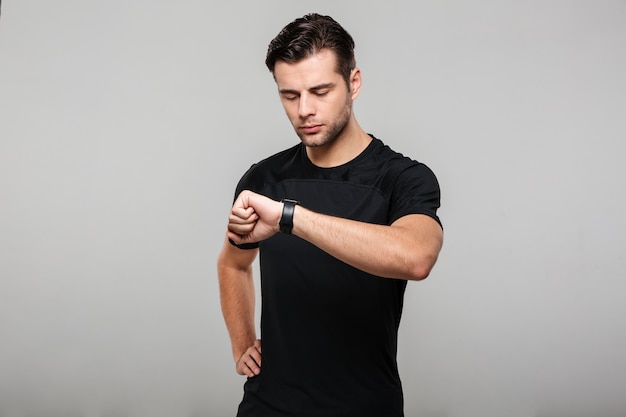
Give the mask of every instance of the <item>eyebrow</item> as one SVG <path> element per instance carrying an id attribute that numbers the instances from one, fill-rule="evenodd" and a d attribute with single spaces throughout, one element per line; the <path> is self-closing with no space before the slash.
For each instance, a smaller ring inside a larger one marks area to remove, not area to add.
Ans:
<path id="1" fill-rule="evenodd" d="M 314 92 L 315 91 L 332 88 L 335 86 L 335 83 L 329 82 L 330 83 L 325 83 L 314 86 L 308 89 L 308 91 Z M 299 92 L 295 90 L 287 89 L 280 89 L 279 92 L 281 94 L 299 94 Z"/>

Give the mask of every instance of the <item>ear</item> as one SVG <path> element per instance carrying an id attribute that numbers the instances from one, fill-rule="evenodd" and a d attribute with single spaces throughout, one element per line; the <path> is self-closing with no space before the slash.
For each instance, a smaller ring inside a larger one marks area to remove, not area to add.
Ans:
<path id="1" fill-rule="evenodd" d="M 350 82 L 350 91 L 352 99 L 353 100 L 357 98 L 359 94 L 362 84 L 362 77 L 360 69 L 357 67 L 351 71 L 349 82 Z"/>

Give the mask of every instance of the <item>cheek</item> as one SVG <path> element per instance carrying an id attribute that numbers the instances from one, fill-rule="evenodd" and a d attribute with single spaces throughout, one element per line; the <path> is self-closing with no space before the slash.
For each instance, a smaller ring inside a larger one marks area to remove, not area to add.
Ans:
<path id="1" fill-rule="evenodd" d="M 295 127 L 298 122 L 299 118 L 297 111 L 295 111 L 286 107 L 285 108 L 285 113 L 287 117 L 293 126 Z"/>
<path id="2" fill-rule="evenodd" d="M 297 112 L 298 111 L 293 109 L 295 109 L 295 106 L 291 103 L 287 102 L 283 102 L 283 108 L 285 112 L 289 119 L 293 119 L 294 116 Z"/>

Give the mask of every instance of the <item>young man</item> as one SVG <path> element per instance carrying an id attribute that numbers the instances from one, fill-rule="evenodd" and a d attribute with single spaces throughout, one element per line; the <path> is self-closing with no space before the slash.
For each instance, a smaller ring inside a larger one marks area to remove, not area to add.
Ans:
<path id="1" fill-rule="evenodd" d="M 424 165 L 395 152 L 360 127 L 352 111 L 352 104 L 359 94 L 362 81 L 360 70 L 355 66 L 353 38 L 331 17 L 309 14 L 288 24 L 269 45 L 266 63 L 277 84 L 280 99 L 301 143 L 252 166 L 239 182 L 236 199 L 229 217 L 227 235 L 218 262 L 222 309 L 229 332 L 237 373 L 248 376 L 238 417 L 308 416 L 403 417 L 403 394 L 396 363 L 397 336 L 407 280 L 426 279 L 437 258 L 442 245 L 442 229 L 436 213 L 441 195 L 435 175 Z M 252 264 L 260 252 L 262 306 L 261 327 L 262 345 L 255 332 Z"/>

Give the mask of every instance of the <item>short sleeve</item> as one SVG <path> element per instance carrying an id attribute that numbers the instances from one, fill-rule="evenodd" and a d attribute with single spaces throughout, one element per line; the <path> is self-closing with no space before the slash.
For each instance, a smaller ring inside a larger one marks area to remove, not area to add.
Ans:
<path id="1" fill-rule="evenodd" d="M 438 181 L 432 170 L 424 164 L 416 162 L 405 169 L 398 175 L 393 185 L 389 218 L 389 224 L 404 216 L 411 214 L 421 214 L 426 215 L 434 219 L 441 226 L 442 224 L 437 214 L 437 210 L 440 206 L 440 190 Z"/>

